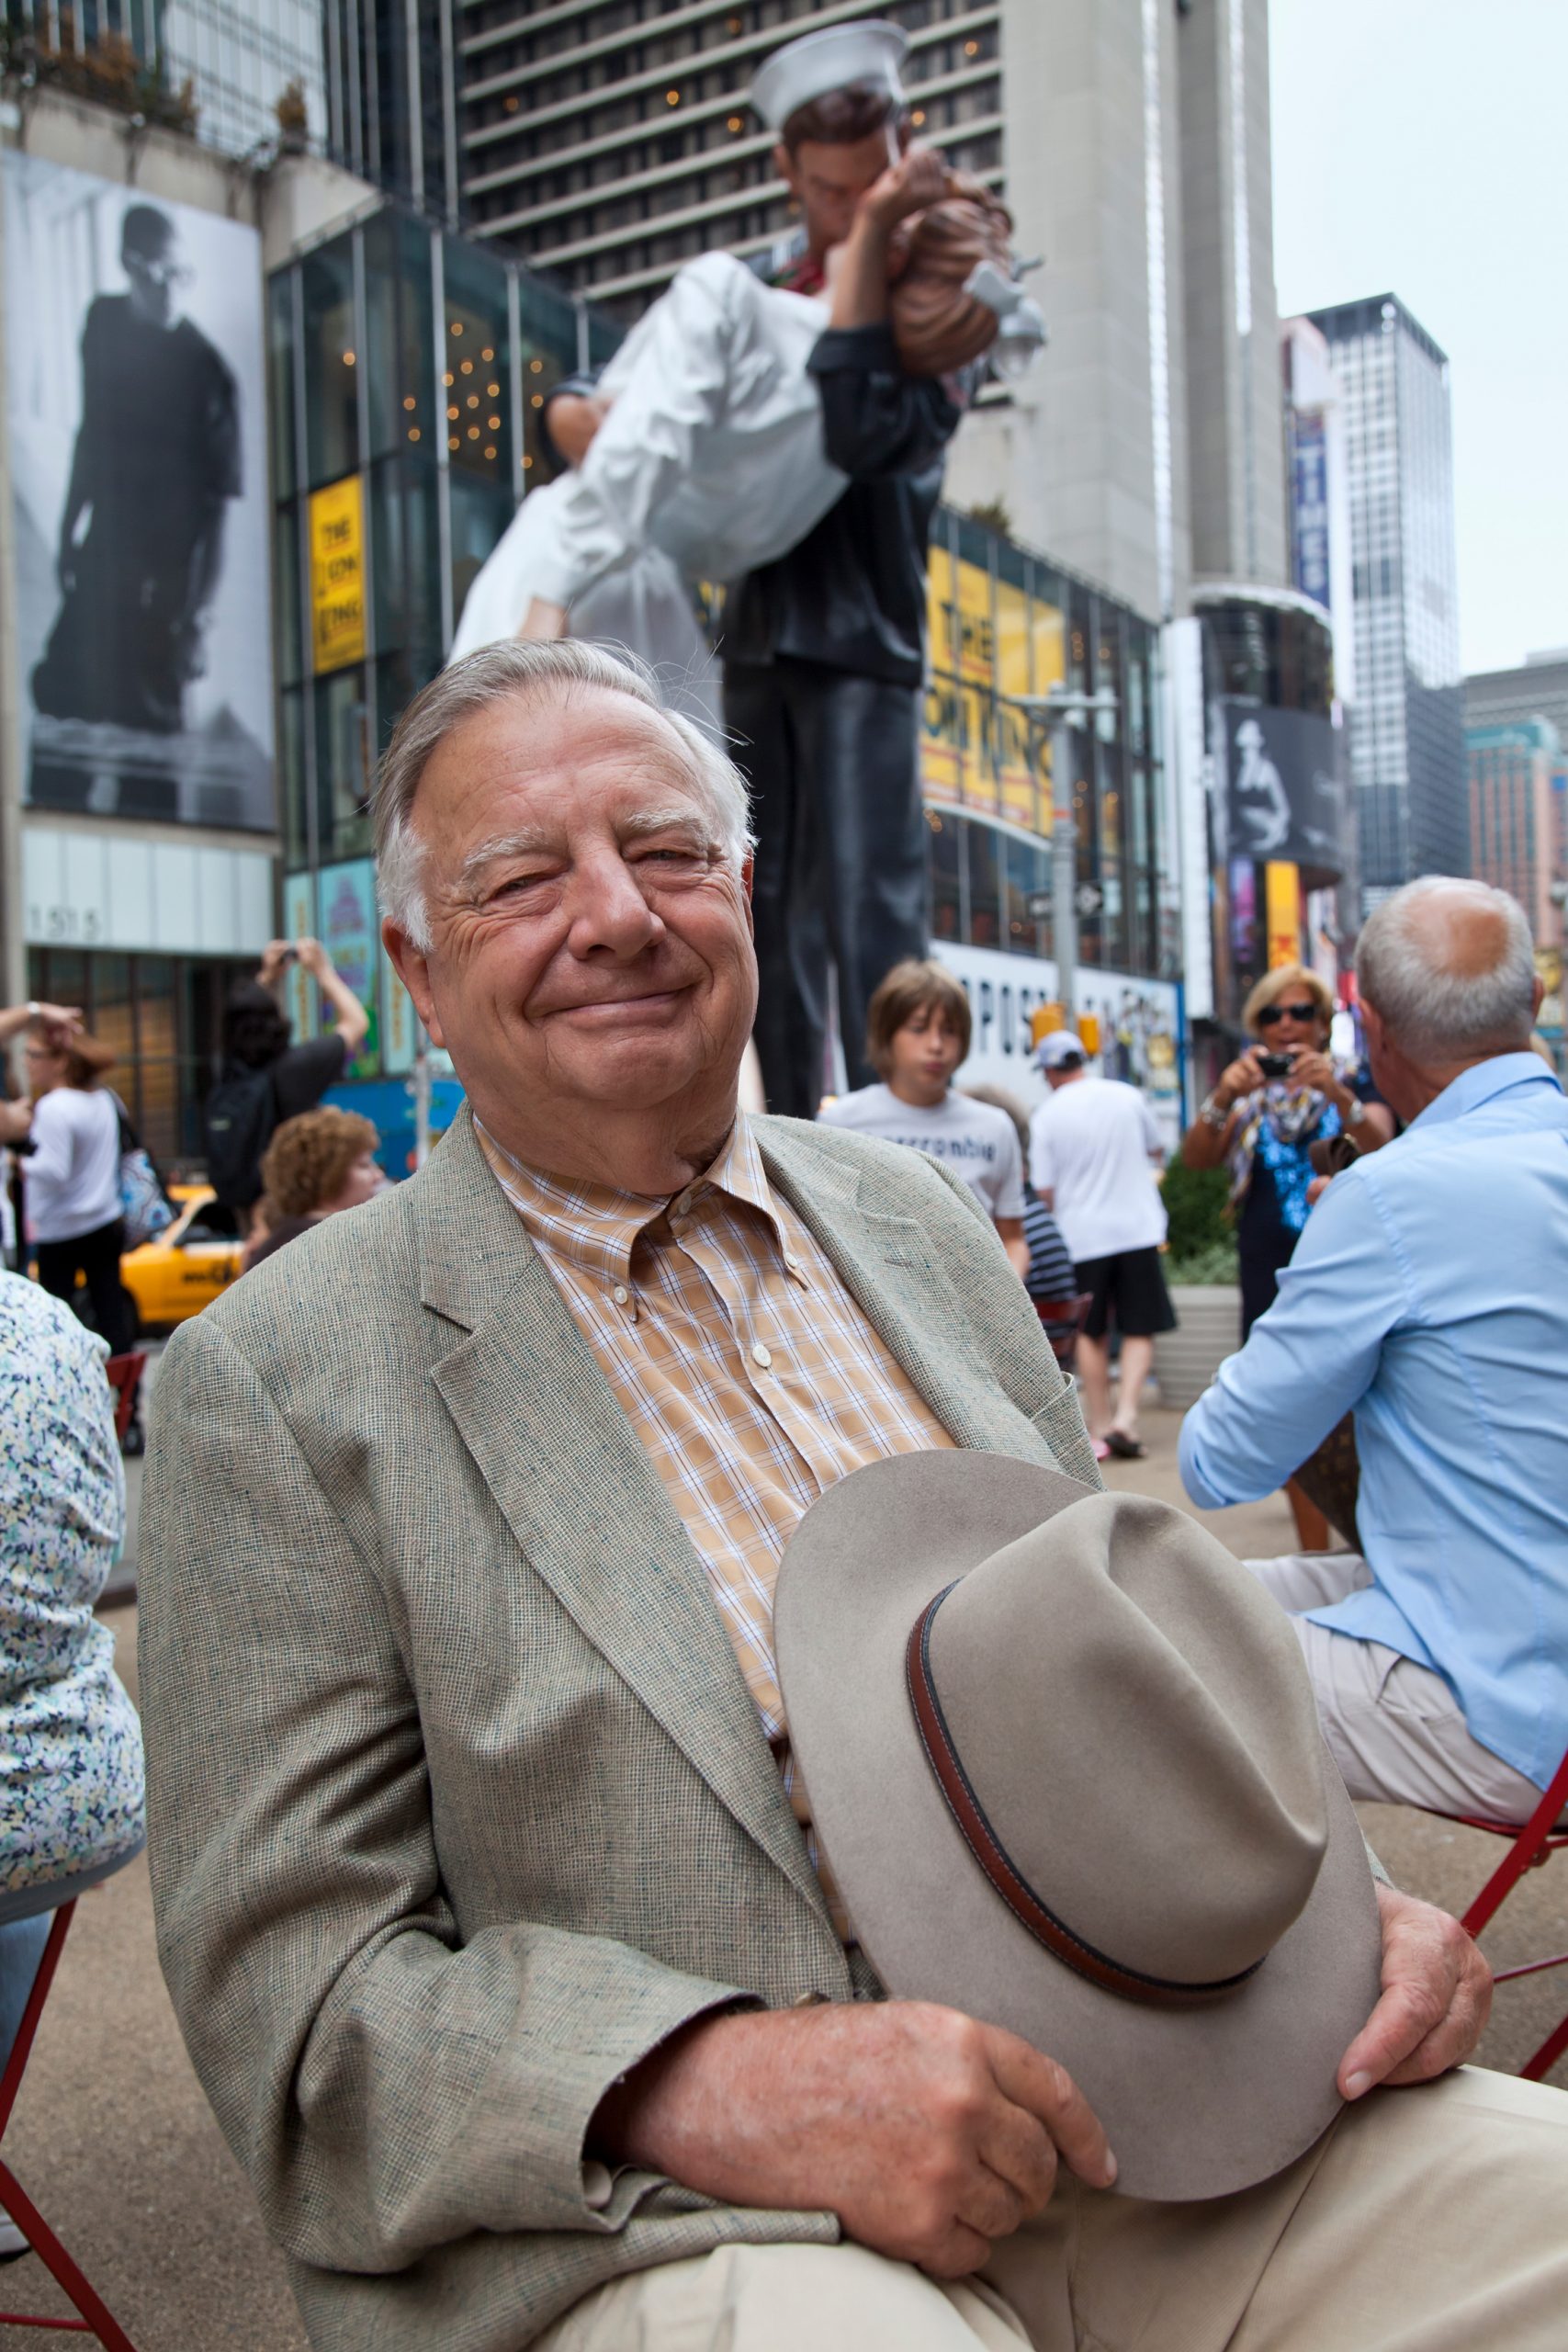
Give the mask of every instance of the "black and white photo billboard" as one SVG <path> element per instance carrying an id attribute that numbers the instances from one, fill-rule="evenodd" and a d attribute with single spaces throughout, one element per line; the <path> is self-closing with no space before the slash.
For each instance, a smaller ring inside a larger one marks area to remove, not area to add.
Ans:
<path id="1" fill-rule="evenodd" d="M 275 822 L 261 249 L 257 232 L 243 224 L 11 150 L 4 157 L 6 374 L 28 803 L 37 807 L 270 831 Z"/>
<path id="2" fill-rule="evenodd" d="M 1347 800 L 1337 764 L 1338 741 L 1329 718 L 1227 696 L 1214 705 L 1225 838 L 1220 846 L 1223 860 L 1240 858 L 1292 863 L 1329 880 L 1345 871 Z"/>

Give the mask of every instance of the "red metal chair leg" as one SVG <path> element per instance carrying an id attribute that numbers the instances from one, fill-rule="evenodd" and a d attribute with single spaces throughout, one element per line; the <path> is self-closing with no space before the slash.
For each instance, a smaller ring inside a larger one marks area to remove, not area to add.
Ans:
<path id="1" fill-rule="evenodd" d="M 1566 1755 L 1534 1813 L 1501 1864 L 1466 1912 L 1461 1923 L 1471 1936 L 1477 1936 L 1529 1867 L 1538 1860 L 1568 1804 L 1568 1755 Z"/>
<path id="2" fill-rule="evenodd" d="M 134 2346 L 4 2162 L 0 2160 L 0 2208 L 8 2213 L 82 2316 L 74 2320 L 0 2311 L 0 2324 L 95 2335 L 108 2352 L 135 2352 Z M 0 2079 L 0 2139 L 4 2136 L 27 2064 L 38 2026 L 76 1905 L 74 1897 L 57 1908 L 7 2064 Z"/>
<path id="3" fill-rule="evenodd" d="M 76 1897 L 57 1906 L 9 2057 L 0 2079 L 0 2139 L 3 2139 L 29 2055 L 35 2034 L 75 1908 Z"/>
<path id="4" fill-rule="evenodd" d="M 96 2335 L 107 2352 L 135 2352 L 134 2346 L 6 2165 L 0 2161 L 0 2206 L 4 2206 L 82 2317 L 76 2322 L 9 2312 L 0 2313 L 0 2323 Z"/>
<path id="5" fill-rule="evenodd" d="M 1568 2015 L 1519 2071 L 1523 2079 L 1542 2080 L 1551 2068 L 1568 2048 Z"/>

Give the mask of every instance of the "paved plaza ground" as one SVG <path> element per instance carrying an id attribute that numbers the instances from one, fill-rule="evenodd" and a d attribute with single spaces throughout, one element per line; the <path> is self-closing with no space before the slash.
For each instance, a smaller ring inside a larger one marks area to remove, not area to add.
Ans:
<path id="1" fill-rule="evenodd" d="M 144 1859 L 81 1900 L 5 2154 L 142 2352 L 307 2352 L 278 2257 L 267 2243 L 245 2183 L 221 2140 L 187 2063 L 157 1969 Z M 1479 1835 L 1393 1807 L 1362 1808 L 1367 1831 L 1399 1883 L 1457 1909 L 1475 1892 L 1502 1849 Z M 1496 1963 L 1568 1950 L 1568 1858 L 1523 1883 L 1484 1943 Z M 1559 1973 L 1502 1988 L 1481 2058 L 1504 2068 L 1518 2064 L 1568 2004 L 1568 1979 Z M 1156 1412 L 1147 1417 L 1148 1460 L 1109 1466 L 1111 1485 L 1183 1503 L 1174 1461 L 1178 1416 Z M 1237 1555 L 1291 1549 L 1293 1531 L 1282 1498 L 1204 1517 Z M 34 2257 L 0 2268 L 0 2309 L 67 2310 Z M 123 1678 L 136 1692 L 136 1613 L 133 1599 L 108 1607 Z M 0 2325 L 0 2352 L 36 2352 L 39 2335 Z M 1552 2076 L 1568 2088 L 1568 2058 Z"/>

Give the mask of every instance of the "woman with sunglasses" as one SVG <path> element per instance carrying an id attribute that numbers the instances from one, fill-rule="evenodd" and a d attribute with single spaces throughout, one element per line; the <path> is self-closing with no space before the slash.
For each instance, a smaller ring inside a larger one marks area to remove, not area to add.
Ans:
<path id="1" fill-rule="evenodd" d="M 1253 989 L 1243 1010 L 1243 1025 L 1255 1041 L 1225 1069 L 1183 1139 L 1182 1159 L 1190 1169 L 1230 1165 L 1241 1284 L 1241 1341 L 1276 1298 L 1280 1272 L 1289 1261 L 1309 1213 L 1310 1144 L 1343 1134 L 1360 1154 L 1376 1149 L 1392 1138 L 1394 1122 L 1385 1104 L 1371 1096 L 1371 1081 L 1340 1072 L 1328 1055 L 1333 998 L 1319 974 L 1294 963 L 1269 970 Z M 1303 1550 L 1325 1547 L 1327 1526 L 1292 1481 L 1288 1489 Z"/>

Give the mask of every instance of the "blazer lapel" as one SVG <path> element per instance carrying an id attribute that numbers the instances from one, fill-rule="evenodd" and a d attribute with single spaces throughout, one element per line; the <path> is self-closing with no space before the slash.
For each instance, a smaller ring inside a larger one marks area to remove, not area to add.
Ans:
<path id="1" fill-rule="evenodd" d="M 466 1333 L 431 1373 L 446 1407 L 530 1564 L 741 1824 L 825 1919 L 827 1912 L 752 1702 L 698 1557 L 662 1484 L 523 1226 L 489 1171 L 466 1113 L 441 1145 L 442 1182 L 428 1187 L 420 1205 L 423 1302 Z"/>
<path id="2" fill-rule="evenodd" d="M 860 1174 L 796 1146 L 786 1121 L 753 1120 L 769 1176 L 811 1230 L 872 1327 L 956 1444 L 966 1449 L 999 1452 L 1059 1466 L 1042 1438 L 981 1358 L 943 1267 L 919 1220 L 872 1206 Z"/>

